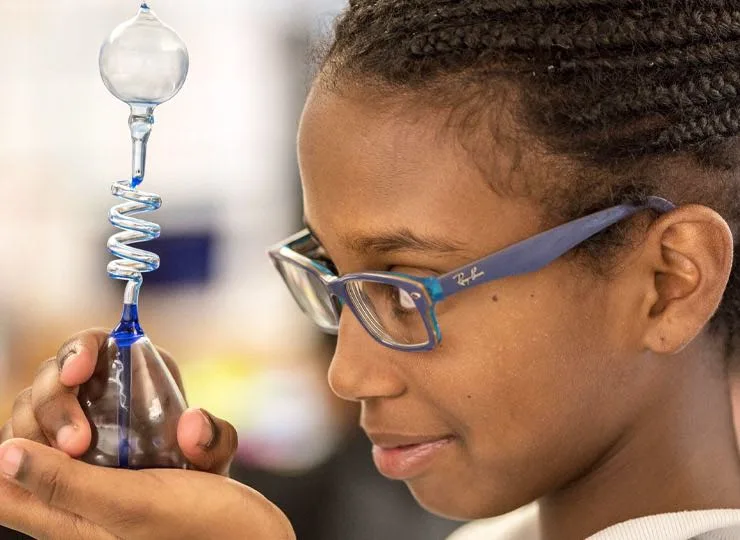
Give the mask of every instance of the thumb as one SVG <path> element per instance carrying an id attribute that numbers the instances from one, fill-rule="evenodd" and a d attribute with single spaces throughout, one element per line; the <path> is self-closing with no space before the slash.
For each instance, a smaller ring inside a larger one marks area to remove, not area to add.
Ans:
<path id="1" fill-rule="evenodd" d="M 226 421 L 214 417 L 202 409 L 189 409 L 184 412 L 179 421 L 177 433 L 178 443 L 184 455 L 197 469 L 226 476 L 238 445 L 238 436 L 234 427 Z"/>

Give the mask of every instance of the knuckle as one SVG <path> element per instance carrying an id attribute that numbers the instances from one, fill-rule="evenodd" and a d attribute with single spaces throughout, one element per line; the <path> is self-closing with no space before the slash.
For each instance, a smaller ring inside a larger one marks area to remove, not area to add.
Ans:
<path id="1" fill-rule="evenodd" d="M 20 438 L 37 442 L 48 446 L 48 442 L 40 427 L 34 422 L 26 422 L 24 423 L 13 424 L 11 434 L 12 438 Z"/>
<path id="2" fill-rule="evenodd" d="M 61 384 L 59 380 L 59 371 L 53 358 L 46 362 L 46 369 L 38 375 L 31 389 L 30 404 L 34 415 L 37 421 L 42 424 L 47 424 L 51 421 L 57 422 L 62 418 L 70 417 L 69 404 L 73 401 L 69 398 L 73 395 L 68 393 Z"/>
<path id="3" fill-rule="evenodd" d="M 54 371 L 58 371 L 56 360 L 55 358 L 49 358 L 40 364 L 36 372 L 36 379 L 45 375 L 51 367 Z"/>
<path id="4" fill-rule="evenodd" d="M 47 423 L 50 418 L 57 418 L 60 414 L 61 408 L 59 401 L 60 394 L 59 371 L 54 358 L 46 361 L 42 366 L 33 383 L 28 395 L 23 398 L 26 399 L 26 408 L 30 410 L 36 422 L 43 427 Z"/>
<path id="5" fill-rule="evenodd" d="M 53 413 L 56 405 L 56 398 L 57 394 L 54 390 L 57 385 L 58 376 L 58 371 L 53 359 L 45 363 L 45 367 L 39 373 L 33 383 L 28 396 L 27 397 L 26 407 L 37 423 L 42 423 L 49 413 Z"/>
<path id="6" fill-rule="evenodd" d="M 32 388 L 26 388 L 16 396 L 15 400 L 12 407 L 11 416 L 14 423 L 19 426 L 24 423 L 26 423 L 33 418 L 32 395 Z"/>
<path id="7" fill-rule="evenodd" d="M 39 487 L 38 493 L 43 502 L 53 507 L 58 507 L 69 503 L 68 496 L 68 492 L 64 470 L 64 463 L 71 458 L 64 456 L 60 456 L 60 460 L 52 465 L 47 469 L 41 472 L 38 477 Z"/>
<path id="8" fill-rule="evenodd" d="M 21 391 L 16 397 L 13 404 L 12 410 L 12 414 L 15 416 L 16 413 L 24 409 L 31 407 L 32 395 L 32 388 L 28 387 Z"/>
<path id="9" fill-rule="evenodd" d="M 32 388 L 27 388 L 17 396 L 12 408 L 11 419 L 3 428 L 1 436 L 3 440 L 13 437 L 22 438 L 35 441 L 46 444 L 46 439 L 41 429 L 36 420 L 31 401 Z"/>
<path id="10" fill-rule="evenodd" d="M 44 419 L 48 414 L 56 412 L 59 408 L 59 394 L 39 389 L 39 391 L 33 392 L 29 403 L 37 419 Z"/>

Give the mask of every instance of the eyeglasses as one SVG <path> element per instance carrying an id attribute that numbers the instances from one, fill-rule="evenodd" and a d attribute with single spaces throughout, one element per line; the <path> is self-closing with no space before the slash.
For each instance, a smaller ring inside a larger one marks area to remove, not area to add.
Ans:
<path id="1" fill-rule="evenodd" d="M 439 277 L 419 277 L 393 272 L 371 272 L 350 274 L 339 277 L 331 261 L 322 255 L 322 248 L 307 229 L 271 248 L 268 253 L 299 306 L 323 330 L 332 334 L 338 331 L 340 315 L 344 305 L 348 306 L 368 333 L 382 345 L 401 351 L 429 351 L 442 341 L 442 336 L 435 311 L 437 303 L 457 293 L 491 281 L 536 271 L 543 268 L 588 239 L 613 225 L 647 209 L 664 214 L 676 208 L 673 203 L 658 197 L 647 197 L 644 204 L 622 204 L 564 224 L 515 244 Z"/>

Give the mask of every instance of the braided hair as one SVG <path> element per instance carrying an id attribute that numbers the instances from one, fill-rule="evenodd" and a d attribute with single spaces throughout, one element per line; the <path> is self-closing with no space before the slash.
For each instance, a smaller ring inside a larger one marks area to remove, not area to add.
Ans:
<path id="1" fill-rule="evenodd" d="M 649 194 L 664 196 L 679 204 L 698 203 L 714 208 L 727 220 L 736 237 L 740 226 L 740 35 L 740 0 L 353 0 L 336 22 L 334 39 L 324 56 L 320 78 L 334 85 L 361 82 L 364 88 L 381 88 L 384 95 L 423 96 L 419 103 L 443 105 L 458 110 L 467 105 L 477 118 L 485 118 L 485 108 L 507 84 L 517 89 L 517 123 L 540 143 L 548 156 L 567 156 L 578 166 L 570 172 L 573 182 L 537 191 L 528 186 L 526 196 L 538 196 L 546 219 L 554 223 Z M 724 299 L 710 326 L 713 331 L 722 331 L 731 356 L 734 338 L 740 338 L 740 270 L 736 261 Z M 597 270 L 605 271 L 603 261 L 629 238 L 627 226 L 616 227 L 585 244 L 577 251 Z M 479 127 L 491 126 L 482 119 Z"/>

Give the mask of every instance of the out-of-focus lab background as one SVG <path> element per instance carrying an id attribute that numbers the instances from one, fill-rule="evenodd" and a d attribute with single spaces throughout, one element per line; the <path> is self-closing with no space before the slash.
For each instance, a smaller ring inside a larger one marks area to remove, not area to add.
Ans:
<path id="1" fill-rule="evenodd" d="M 163 226 L 162 239 L 151 245 L 163 257 L 160 271 L 146 275 L 141 300 L 142 322 L 151 340 L 170 351 L 181 364 L 190 402 L 234 422 L 242 440 L 234 474 L 275 500 L 293 519 L 300 539 L 444 538 L 455 526 L 420 511 L 404 488 L 381 478 L 371 465 L 368 442 L 355 430 L 356 410 L 332 398 L 324 378 L 334 342 L 320 336 L 301 315 L 264 254 L 267 247 L 300 228 L 300 192 L 295 156 L 295 129 L 310 79 L 311 44 L 329 30 L 343 0 L 224 0 L 220 2 L 157 0 L 149 3 L 162 20 L 175 28 L 188 45 L 191 63 L 188 80 L 178 96 L 157 109 L 144 188 L 162 195 L 165 206 L 151 218 Z M 95 326 L 112 327 L 119 316 L 122 285 L 107 279 L 105 241 L 115 231 L 107 222 L 111 182 L 130 176 L 129 108 L 109 94 L 98 76 L 98 48 L 113 28 L 136 13 L 137 1 L 63 0 L 0 0 L 0 184 L 4 195 L 0 223 L 0 420 L 8 419 L 14 396 L 33 379 L 36 368 L 76 331 Z"/>

